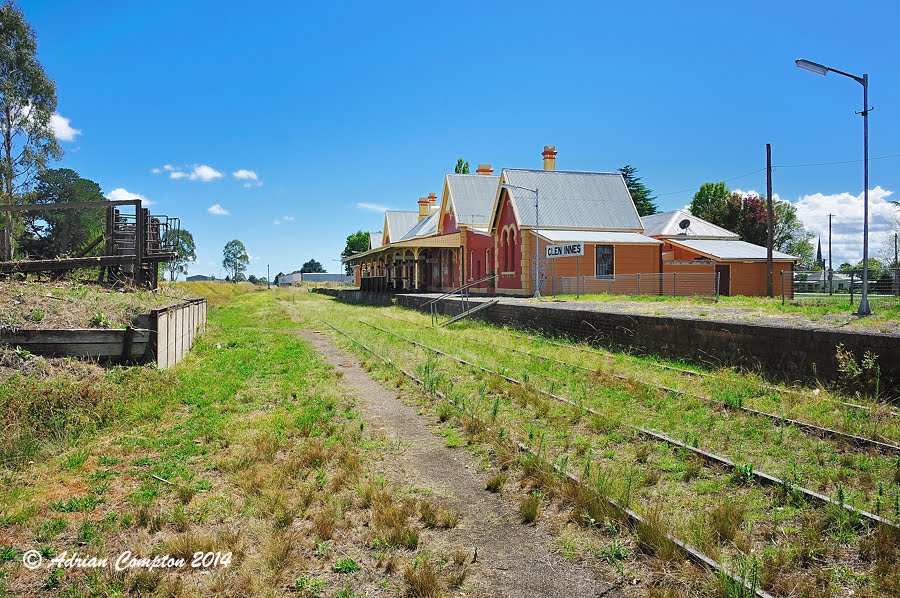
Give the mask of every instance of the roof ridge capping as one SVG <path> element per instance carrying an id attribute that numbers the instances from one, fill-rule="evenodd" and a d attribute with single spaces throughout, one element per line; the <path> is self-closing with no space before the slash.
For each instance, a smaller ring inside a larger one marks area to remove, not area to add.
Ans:
<path id="1" fill-rule="evenodd" d="M 532 172 L 550 175 L 561 174 L 570 174 L 593 175 L 615 176 L 622 177 L 621 173 L 614 171 L 589 171 L 567 170 L 551 170 L 537 169 L 515 168 L 503 168 L 501 172 L 510 172 L 514 171 L 525 172 Z"/>

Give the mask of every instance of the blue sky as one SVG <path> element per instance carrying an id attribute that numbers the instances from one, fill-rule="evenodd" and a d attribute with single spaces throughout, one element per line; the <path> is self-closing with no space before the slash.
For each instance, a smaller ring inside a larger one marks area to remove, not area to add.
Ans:
<path id="1" fill-rule="evenodd" d="M 334 272 L 347 234 L 358 229 L 380 230 L 384 216 L 362 204 L 416 210 L 416 198 L 441 189 L 443 176 L 459 157 L 500 167 L 541 167 L 540 151 L 545 144 L 557 145 L 559 169 L 608 171 L 630 163 L 658 195 L 661 210 L 684 206 L 701 183 L 733 178 L 765 167 L 765 143 L 771 142 L 776 166 L 855 160 L 862 157 L 861 86 L 840 76 L 818 77 L 794 67 L 793 60 L 802 57 L 870 77 L 870 156 L 900 154 L 900 78 L 898 72 L 900 7 L 893 2 L 639 2 L 617 3 L 519 2 L 349 3 L 247 2 L 71 2 L 29 1 L 20 3 L 38 36 L 40 61 L 57 84 L 65 155 L 59 164 L 98 182 L 108 194 L 118 189 L 150 199 L 152 211 L 179 216 L 198 242 L 198 259 L 190 273 L 219 273 L 222 247 L 232 238 L 242 239 L 253 258 L 249 273 L 291 271 L 312 257 Z M 774 190 L 782 198 L 797 202 L 810 230 L 822 232 L 828 211 L 836 212 L 835 260 L 857 253 L 861 218 L 862 164 L 776 169 Z M 892 211 L 884 199 L 900 187 L 900 157 L 872 160 L 873 229 L 883 235 Z M 764 171 L 729 182 L 731 189 L 765 190 Z"/>

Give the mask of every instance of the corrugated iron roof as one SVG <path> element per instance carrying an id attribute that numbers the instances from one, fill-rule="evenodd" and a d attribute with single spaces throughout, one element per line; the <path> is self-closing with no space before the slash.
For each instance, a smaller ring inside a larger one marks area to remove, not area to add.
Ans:
<path id="1" fill-rule="evenodd" d="M 738 239 L 739 235 L 700 218 L 684 210 L 679 209 L 641 217 L 644 228 L 644 234 L 649 236 L 672 237 L 702 239 Z M 690 224 L 687 229 L 681 229 L 679 225 L 684 220 L 688 220 Z"/>
<path id="2" fill-rule="evenodd" d="M 390 242 L 395 242 L 402 238 L 406 233 L 418 223 L 418 211 L 407 211 L 385 210 L 385 220 L 388 237 Z"/>
<path id="3" fill-rule="evenodd" d="M 376 232 L 369 232 L 369 249 L 376 249 L 382 246 L 383 235 L 383 231 L 378 231 Z"/>
<path id="4" fill-rule="evenodd" d="M 643 225 L 621 174 L 616 173 L 504 169 L 501 174 L 504 181 L 516 186 L 539 190 L 540 227 L 544 228 L 643 231 Z M 533 227 L 536 221 L 534 199 L 534 193 L 512 188 L 509 192 L 520 226 Z"/>
<path id="5" fill-rule="evenodd" d="M 738 240 L 709 240 L 680 238 L 668 240 L 672 243 L 712 257 L 719 260 L 767 260 L 767 251 L 765 247 Z M 796 261 L 800 258 L 777 251 L 773 251 L 773 259 L 783 261 Z"/>
<path id="6" fill-rule="evenodd" d="M 540 236 L 552 243 L 580 242 L 614 244 L 641 244 L 662 245 L 661 241 L 638 233 L 628 232 L 589 231 L 571 230 L 546 230 L 540 229 Z"/>
<path id="7" fill-rule="evenodd" d="M 432 235 L 437 233 L 437 225 L 439 213 L 435 210 L 426 218 L 417 223 L 400 238 L 395 240 L 392 236 L 392 242 L 403 241 Z"/>
<path id="8" fill-rule="evenodd" d="M 451 199 L 455 210 L 457 224 L 468 225 L 485 225 L 489 222 L 492 208 L 495 199 L 500 178 L 500 176 L 449 174 L 446 177 Z"/>

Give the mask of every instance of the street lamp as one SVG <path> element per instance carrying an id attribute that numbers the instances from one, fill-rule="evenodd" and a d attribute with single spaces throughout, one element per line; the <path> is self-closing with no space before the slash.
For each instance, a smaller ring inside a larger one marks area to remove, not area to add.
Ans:
<path id="1" fill-rule="evenodd" d="M 869 208 L 868 195 L 868 114 L 870 110 L 868 106 L 868 75 L 864 73 L 861 77 L 846 72 L 804 59 L 799 59 L 794 62 L 798 68 L 823 76 L 830 72 L 850 78 L 861 84 L 863 88 L 863 110 L 857 113 L 863 115 L 864 127 L 864 228 L 863 251 L 863 266 L 862 289 L 860 304 L 856 314 L 863 317 L 872 313 L 869 306 L 868 297 L 868 215 Z"/>
<path id="2" fill-rule="evenodd" d="M 536 262 L 535 271 L 535 290 L 533 298 L 541 298 L 540 289 L 540 283 L 541 263 L 539 245 L 539 192 L 537 188 L 532 189 L 507 183 L 504 183 L 500 186 L 508 190 L 514 189 L 518 189 L 534 193 L 535 197 L 535 219 L 535 258 Z"/>

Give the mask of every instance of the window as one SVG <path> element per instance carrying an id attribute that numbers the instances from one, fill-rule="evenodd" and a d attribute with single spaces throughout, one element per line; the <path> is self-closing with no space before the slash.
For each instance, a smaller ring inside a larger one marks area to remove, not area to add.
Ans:
<path id="1" fill-rule="evenodd" d="M 596 277 L 606 276 L 610 276 L 614 274 L 614 249 L 612 245 L 595 245 L 596 255 Z"/>

